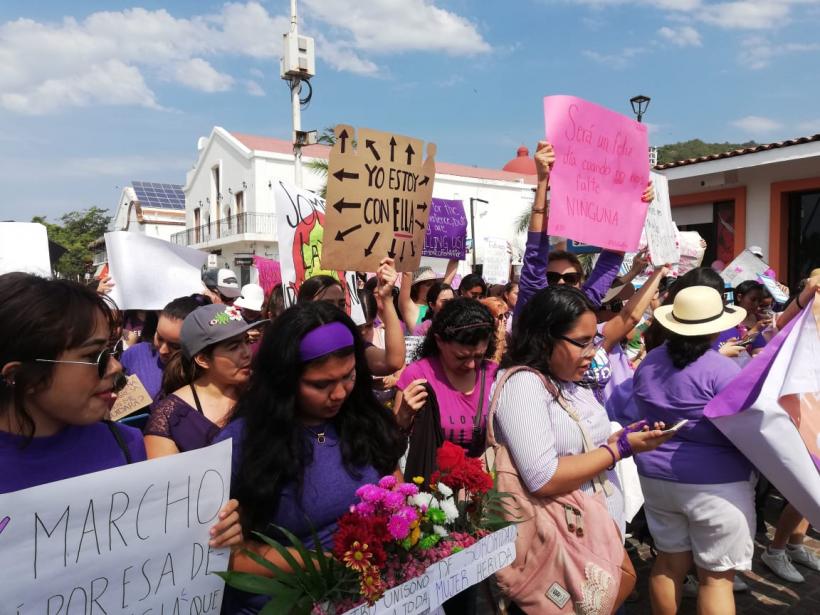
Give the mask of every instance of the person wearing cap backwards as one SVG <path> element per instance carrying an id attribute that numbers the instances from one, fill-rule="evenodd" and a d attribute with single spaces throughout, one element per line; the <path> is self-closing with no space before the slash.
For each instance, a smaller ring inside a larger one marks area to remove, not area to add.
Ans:
<path id="1" fill-rule="evenodd" d="M 220 269 L 208 269 L 203 275 L 202 281 L 208 290 L 213 303 L 217 304 L 220 303 L 228 305 L 232 305 L 235 299 L 241 295 L 240 286 L 235 274 L 232 270 L 225 268 Z"/>
<path id="2" fill-rule="evenodd" d="M 248 330 L 262 323 L 247 324 L 237 306 L 209 305 L 196 309 L 183 322 L 181 336 L 181 352 L 175 356 L 166 368 L 162 391 L 168 396 L 153 405 L 150 416 L 144 430 L 146 450 L 150 459 L 200 448 L 210 444 L 224 425 L 251 373 L 251 352 L 246 337 Z"/>
<path id="3" fill-rule="evenodd" d="M 251 532 L 260 532 L 288 544 L 272 525 L 284 527 L 310 546 L 315 531 L 324 550 L 331 551 L 338 520 L 357 501 L 356 489 L 395 472 L 407 442 L 390 414 L 372 395 L 372 377 L 365 358 L 365 346 L 356 326 L 345 313 L 324 301 L 303 302 L 286 310 L 265 332 L 249 383 L 234 411 L 232 420 L 215 441 L 233 439 L 231 492 L 242 502 L 242 516 L 246 539 L 241 550 L 233 552 L 231 570 L 273 576 L 245 552 L 250 550 L 285 570 L 290 568 L 278 552 L 257 540 Z M 257 613 L 268 599 L 226 587 L 223 613 Z M 298 562 L 301 559 L 295 549 L 288 549 Z"/>
<path id="4" fill-rule="evenodd" d="M 744 308 L 724 306 L 722 296 L 714 287 L 692 286 L 678 291 L 672 304 L 658 307 L 654 313 L 655 321 L 670 333 L 667 342 L 649 352 L 634 375 L 634 396 L 639 411 L 649 422 L 662 421 L 669 427 L 686 420 L 673 439 L 636 459 L 644 497 L 648 525 L 659 553 L 650 575 L 650 593 L 653 613 L 660 615 L 676 613 L 680 603 L 684 578 L 694 562 L 699 577 L 698 614 L 728 615 L 734 613 L 733 582 L 735 570 L 750 570 L 754 551 L 755 517 L 754 490 L 756 474 L 750 462 L 703 414 L 704 408 L 741 371 L 737 365 L 712 347 L 720 333 L 740 323 L 747 316 Z"/>

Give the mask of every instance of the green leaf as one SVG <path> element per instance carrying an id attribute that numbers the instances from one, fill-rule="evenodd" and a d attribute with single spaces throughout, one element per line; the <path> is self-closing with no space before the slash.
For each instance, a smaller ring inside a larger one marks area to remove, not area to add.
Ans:
<path id="1" fill-rule="evenodd" d="M 254 574 L 248 573 L 228 571 L 216 573 L 232 588 L 259 595 L 264 595 L 274 597 L 278 596 L 284 593 L 292 592 L 292 590 L 276 580 Z"/>
<path id="2" fill-rule="evenodd" d="M 246 551 L 246 553 L 251 559 L 271 572 L 273 577 L 280 582 L 286 585 L 294 587 L 301 587 L 301 584 L 298 578 L 298 572 L 291 572 L 283 570 L 272 563 L 263 556 L 251 551 Z"/>
<path id="3" fill-rule="evenodd" d="M 318 551 L 314 550 L 308 550 L 302 541 L 286 528 L 278 526 L 273 526 L 279 531 L 290 541 L 292 547 L 295 548 L 304 561 L 304 568 L 309 574 L 313 573 L 321 579 L 321 575 L 315 561 L 317 554 L 322 555 L 321 547 Z"/>

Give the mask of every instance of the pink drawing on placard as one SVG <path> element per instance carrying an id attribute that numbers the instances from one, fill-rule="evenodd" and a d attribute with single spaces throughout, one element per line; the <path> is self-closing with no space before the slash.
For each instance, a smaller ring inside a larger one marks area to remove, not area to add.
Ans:
<path id="1" fill-rule="evenodd" d="M 1 521 L 0 519 L 0 533 L 2 533 L 8 525 L 10 521 L 11 520 L 9 516 L 5 516 Z"/>
<path id="2" fill-rule="evenodd" d="M 649 178 L 648 144 L 646 126 L 630 118 L 576 97 L 566 96 L 549 96 L 544 99 L 546 138 L 555 147 L 556 161 L 550 177 L 551 202 L 548 233 L 584 243 L 620 251 L 637 251 L 648 207 L 641 199 Z"/>

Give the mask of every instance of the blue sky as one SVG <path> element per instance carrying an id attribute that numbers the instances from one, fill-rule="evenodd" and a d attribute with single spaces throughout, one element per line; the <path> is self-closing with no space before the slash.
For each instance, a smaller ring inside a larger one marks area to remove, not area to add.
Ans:
<path id="1" fill-rule="evenodd" d="M 639 93 L 653 97 L 646 117 L 653 145 L 699 137 L 711 141 L 770 141 L 820 132 L 820 42 L 820 0 L 300 0 L 301 32 L 317 39 L 317 66 L 312 103 L 303 113 L 303 128 L 321 128 L 341 122 L 407 134 L 438 143 L 438 160 L 491 167 L 502 167 L 522 142 L 531 147 L 543 134 L 542 96 L 570 93 L 629 114 L 628 98 Z M 290 131 L 289 93 L 277 74 L 282 34 L 287 26 L 288 0 L 252 2 L 67 2 L 3 0 L 0 4 L 0 180 L 4 188 L 0 219 L 26 220 L 41 213 L 56 219 L 63 212 L 92 206 L 115 208 L 121 186 L 134 179 L 182 183 L 195 158 L 197 140 L 218 124 L 230 130 L 288 138 Z"/>

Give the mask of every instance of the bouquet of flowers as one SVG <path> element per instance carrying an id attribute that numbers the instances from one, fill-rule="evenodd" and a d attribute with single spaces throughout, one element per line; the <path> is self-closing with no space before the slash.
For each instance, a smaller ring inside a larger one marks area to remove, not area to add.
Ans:
<path id="1" fill-rule="evenodd" d="M 481 460 L 467 457 L 462 447 L 446 442 L 437 452 L 437 470 L 428 486 L 418 477 L 411 483 L 401 483 L 393 476 L 385 476 L 376 484 L 367 484 L 356 490 L 357 501 L 339 520 L 331 554 L 325 552 L 314 533 L 314 549 L 309 549 L 285 528 L 278 528 L 300 556 L 302 563 L 298 563 L 284 545 L 258 533 L 259 538 L 276 550 L 290 566 L 291 571 L 283 571 L 258 555 L 248 552 L 249 556 L 271 572 L 272 578 L 237 572 L 220 573 L 228 585 L 249 592 L 271 596 L 270 613 L 275 613 L 320 614 L 342 613 L 363 602 L 373 605 L 387 590 L 424 573 L 429 566 L 471 545 L 490 532 L 510 524 L 504 518 L 504 495 L 495 491 L 492 475 L 486 471 Z"/>

